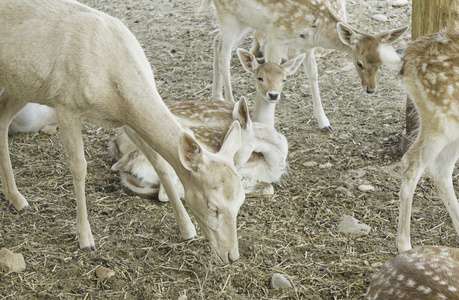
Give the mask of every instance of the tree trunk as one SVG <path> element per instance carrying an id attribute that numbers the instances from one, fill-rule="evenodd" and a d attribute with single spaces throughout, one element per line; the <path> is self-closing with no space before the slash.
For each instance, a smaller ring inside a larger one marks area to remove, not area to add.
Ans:
<path id="1" fill-rule="evenodd" d="M 444 28 L 459 28 L 459 0 L 413 0 L 412 5 L 412 15 L 411 38 L 414 40 L 422 36 L 430 35 L 439 31 Z M 416 138 L 415 133 L 418 126 L 418 116 L 414 105 L 411 99 L 407 97 L 405 117 L 406 128 L 402 134 L 402 155 L 406 152 Z"/>

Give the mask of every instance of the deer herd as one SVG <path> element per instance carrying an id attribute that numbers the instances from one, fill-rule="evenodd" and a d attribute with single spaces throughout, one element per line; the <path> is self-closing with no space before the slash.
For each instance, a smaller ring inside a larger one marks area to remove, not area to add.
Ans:
<path id="1" fill-rule="evenodd" d="M 286 77 L 294 74 L 302 63 L 311 86 L 314 115 L 321 130 L 332 131 L 330 123 L 324 112 L 319 93 L 317 68 L 314 52 L 321 48 L 338 50 L 349 54 L 359 76 L 364 91 L 372 94 L 376 89 L 376 75 L 382 64 L 398 65 L 403 86 L 417 108 L 420 124 L 417 139 L 402 159 L 399 221 L 396 242 L 400 254 L 375 274 L 366 296 L 370 299 L 388 299 L 392 295 L 425 296 L 421 299 L 446 299 L 459 288 L 459 271 L 458 250 L 444 247 L 422 247 L 411 250 L 410 235 L 411 205 L 416 184 L 427 167 L 459 235 L 459 206 L 453 186 L 452 173 L 459 154 L 459 31 L 447 30 L 414 41 L 401 51 L 397 51 L 390 45 L 406 31 L 406 27 L 374 35 L 358 31 L 347 24 L 344 0 L 202 0 L 201 11 L 214 4 L 220 29 L 213 43 L 214 49 L 212 101 L 178 101 L 165 104 L 157 91 L 152 70 L 138 41 L 120 20 L 72 0 L 2 0 L 0 4 L 0 176 L 4 195 L 19 212 L 30 209 L 27 199 L 17 190 L 8 149 L 8 134 L 27 131 L 37 131 L 46 124 L 57 123 L 69 160 L 77 203 L 76 226 L 80 248 L 89 251 L 95 250 L 95 243 L 88 220 L 85 195 L 86 163 L 81 133 L 83 120 L 101 126 L 121 128 L 109 145 L 109 152 L 116 161 L 112 169 L 120 172 L 121 184 L 129 193 L 170 202 L 183 240 L 196 238 L 196 230 L 183 204 L 183 199 L 218 256 L 225 263 L 232 263 L 239 258 L 236 217 L 247 193 L 273 193 L 272 183 L 278 181 L 287 169 L 288 140 L 275 130 L 275 107 L 280 98 Z M 251 52 L 237 48 L 237 54 L 244 69 L 253 75 L 256 92 L 253 109 L 249 108 L 245 98 L 235 102 L 231 88 L 230 63 L 233 46 L 249 29 L 253 31 L 254 42 Z"/>

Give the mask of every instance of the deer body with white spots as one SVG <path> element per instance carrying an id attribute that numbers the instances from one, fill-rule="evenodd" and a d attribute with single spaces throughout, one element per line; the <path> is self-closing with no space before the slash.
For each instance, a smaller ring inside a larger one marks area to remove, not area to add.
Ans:
<path id="1" fill-rule="evenodd" d="M 459 157 L 459 32 L 455 30 L 445 30 L 436 34 L 420 38 L 412 43 L 406 48 L 401 71 L 402 85 L 414 103 L 419 116 L 420 125 L 417 139 L 402 158 L 402 182 L 400 190 L 400 203 L 397 240 L 397 247 L 400 252 L 411 249 L 410 234 L 410 221 L 413 196 L 416 186 L 425 169 L 428 170 L 450 215 L 455 230 L 459 235 L 459 204 L 454 191 L 452 174 L 455 164 Z"/>
<path id="2" fill-rule="evenodd" d="M 170 103 L 168 107 L 182 125 L 189 129 L 199 143 L 208 151 L 216 153 L 221 149 L 225 136 L 233 121 L 237 120 L 241 126 L 241 145 L 234 157 L 234 163 L 239 173 L 244 179 L 243 184 L 245 189 L 250 192 L 261 186 L 261 191 L 272 190 L 271 186 L 259 182 L 270 183 L 278 181 L 285 171 L 287 164 L 288 145 L 285 136 L 281 135 L 272 127 L 262 123 L 252 122 L 245 98 L 235 104 L 219 101 L 186 101 Z M 160 181 L 154 169 L 139 149 L 133 144 L 125 133 L 121 131 L 109 144 L 109 151 L 113 158 L 118 161 L 111 168 L 121 173 L 121 183 L 124 189 L 135 195 L 146 197 L 157 197 L 162 201 L 168 201 L 167 195 L 164 195 Z M 181 186 L 178 181 L 177 188 L 181 193 Z"/>
<path id="3" fill-rule="evenodd" d="M 404 299 L 417 300 L 451 300 L 459 298 L 459 249 L 440 246 L 421 246 L 399 254 L 381 268 L 381 270 L 374 274 L 364 299 L 369 300 Z"/>
<path id="4" fill-rule="evenodd" d="M 239 259 L 236 219 L 238 211 L 245 198 L 239 178 L 233 163 L 233 157 L 240 144 L 240 126 L 236 121 L 230 131 L 228 137 L 218 153 L 211 153 L 202 148 L 192 136 L 185 131 L 167 108 L 157 91 L 151 67 L 137 39 L 120 20 L 72 0 L 1 0 L 0 5 L 0 86 L 4 88 L 0 95 L 0 172 L 4 196 L 19 211 L 29 208 L 28 202 L 17 189 L 8 149 L 8 128 L 15 115 L 29 102 L 42 104 L 54 108 L 61 137 L 69 159 L 76 197 L 77 211 L 76 228 L 81 249 L 90 251 L 96 249 L 87 214 L 85 192 L 86 162 L 81 134 L 82 122 L 86 121 L 103 126 L 114 127 L 124 126 L 130 137 L 143 152 L 154 166 L 167 190 L 182 237 L 188 239 L 196 237 L 196 231 L 180 199 L 172 187 L 172 175 L 175 171 L 185 188 L 185 201 L 218 255 L 225 264 Z"/>
<path id="5" fill-rule="evenodd" d="M 330 123 L 324 112 L 319 93 L 317 67 L 314 55 L 314 48 L 319 47 L 338 50 L 349 54 L 356 68 L 364 90 L 369 93 L 373 93 L 376 88 L 376 74 L 385 58 L 397 57 L 394 50 L 388 45 L 398 39 L 407 27 L 398 29 L 375 35 L 368 34 L 357 31 L 345 24 L 345 8 L 344 1 L 312 0 L 202 0 L 201 10 L 206 9 L 212 2 L 216 8 L 220 31 L 214 41 L 214 70 L 212 94 L 213 99 L 224 100 L 222 88 L 224 87 L 226 100 L 233 101 L 230 77 L 230 63 L 232 47 L 249 28 L 253 29 L 263 37 L 262 48 L 265 60 L 269 62 L 280 63 L 282 59 L 287 57 L 290 50 L 294 49 L 294 53 L 307 53 L 303 65 L 311 85 L 314 115 L 321 129 L 331 130 Z"/>

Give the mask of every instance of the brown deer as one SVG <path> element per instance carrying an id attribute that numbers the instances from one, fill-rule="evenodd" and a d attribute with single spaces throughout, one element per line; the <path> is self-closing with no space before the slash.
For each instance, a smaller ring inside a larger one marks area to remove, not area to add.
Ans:
<path id="1" fill-rule="evenodd" d="M 249 28 L 259 33 L 257 43 L 262 45 L 253 48 L 262 48 L 265 61 L 280 63 L 293 48 L 293 53 L 307 53 L 303 65 L 311 85 L 314 111 L 314 115 L 318 122 L 319 129 L 331 130 L 330 123 L 323 110 L 319 92 L 317 67 L 314 55 L 314 48 L 319 47 L 342 51 L 350 55 L 361 81 L 363 89 L 368 93 L 373 93 L 376 88 L 376 75 L 384 61 L 386 52 L 393 53 L 394 49 L 388 45 L 394 42 L 406 31 L 406 27 L 374 35 L 363 33 L 356 30 L 345 24 L 345 10 L 343 1 L 311 0 L 202 0 L 201 10 L 206 9 L 212 2 L 216 9 L 220 30 L 214 41 L 214 69 L 212 95 L 213 99 L 223 100 L 222 86 L 224 87 L 226 100 L 233 102 L 230 78 L 230 63 L 232 47 Z"/>
<path id="2" fill-rule="evenodd" d="M 404 252 L 398 255 L 382 267 L 380 271 L 373 275 L 371 282 L 364 299 L 369 300 L 408 299 L 436 300 L 443 299 L 459 299 L 459 249 L 440 246 L 422 246 Z"/>
<path id="3" fill-rule="evenodd" d="M 88 220 L 85 195 L 86 162 L 81 134 L 82 120 L 105 126 L 116 127 L 123 126 L 130 137 L 148 158 L 153 165 L 165 187 L 183 238 L 190 239 L 196 236 L 195 228 L 174 188 L 172 174 L 177 174 L 184 186 L 186 195 L 185 200 L 214 249 L 224 263 L 231 263 L 239 258 L 236 219 L 237 213 L 245 198 L 238 174 L 233 163 L 233 157 L 240 145 L 240 125 L 236 121 L 231 128 L 219 152 L 215 154 L 203 149 L 191 135 L 187 133 L 167 108 L 157 91 L 151 67 L 138 41 L 121 21 L 77 2 L 69 0 L 30 0 L 26 1 L 2 0 L 0 5 L 0 85 L 3 89 L 0 98 L 0 173 L 4 195 L 18 211 L 29 208 L 29 204 L 18 190 L 15 182 L 8 149 L 8 128 L 15 115 L 30 101 L 54 108 L 61 137 L 69 158 L 71 172 L 73 176 L 77 207 L 76 225 L 80 248 L 90 251 L 95 249 L 95 244 Z"/>
<path id="4" fill-rule="evenodd" d="M 402 158 L 402 182 L 400 190 L 400 203 L 397 239 L 397 247 L 400 252 L 411 249 L 410 236 L 410 221 L 413 196 L 416 186 L 423 172 L 427 168 L 451 217 L 455 230 L 459 235 L 459 205 L 454 191 L 452 176 L 455 164 L 459 157 L 459 32 L 455 30 L 444 30 L 436 34 L 420 38 L 412 43 L 406 48 L 401 71 L 402 85 L 414 103 L 419 116 L 420 125 L 417 139 Z"/>

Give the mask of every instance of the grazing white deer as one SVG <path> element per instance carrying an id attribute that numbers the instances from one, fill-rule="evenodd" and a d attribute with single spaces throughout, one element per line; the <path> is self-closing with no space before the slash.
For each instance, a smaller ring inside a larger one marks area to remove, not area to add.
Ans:
<path id="1" fill-rule="evenodd" d="M 35 103 L 27 103 L 23 109 L 18 113 L 16 115 L 12 121 L 8 129 L 8 134 L 10 135 L 22 132 L 38 132 L 47 126 L 51 126 L 57 122 L 54 109 L 48 106 Z"/>
<path id="2" fill-rule="evenodd" d="M 82 120 L 101 125 L 115 127 L 124 126 L 125 130 L 154 166 L 169 196 L 182 237 L 188 239 L 196 236 L 196 231 L 173 186 L 172 175 L 175 171 L 185 188 L 185 200 L 218 255 L 225 264 L 239 259 L 236 217 L 245 197 L 239 178 L 233 163 L 233 157 L 240 144 L 240 126 L 237 121 L 230 129 L 226 140 L 217 154 L 211 153 L 202 148 L 191 135 L 186 132 L 167 108 L 157 91 L 151 67 L 138 41 L 121 21 L 72 0 L 1 0 L 0 6 L 0 84 L 5 89 L 0 96 L 0 171 L 4 196 L 20 211 L 29 208 L 28 203 L 18 190 L 14 178 L 8 148 L 8 128 L 12 119 L 29 101 L 54 107 L 63 143 L 68 154 L 75 188 L 77 207 L 77 217 L 76 224 L 80 248 L 88 251 L 96 249 L 87 216 L 85 194 L 86 163 L 81 134 Z"/>
<path id="3" fill-rule="evenodd" d="M 402 85 L 414 103 L 418 113 L 420 121 L 419 133 L 415 142 L 402 158 L 402 182 L 400 190 L 400 203 L 397 239 L 397 245 L 400 252 L 411 249 L 410 236 L 410 222 L 412 201 L 416 185 L 424 171 L 427 168 L 451 217 L 455 230 L 459 235 L 459 205 L 453 187 L 452 175 L 455 164 L 459 157 L 459 32 L 455 30 L 445 30 L 436 34 L 420 38 L 412 43 L 406 48 L 401 71 Z"/>
<path id="4" fill-rule="evenodd" d="M 255 187 L 248 185 L 258 181 L 269 183 L 278 181 L 286 169 L 288 149 L 287 140 L 272 127 L 264 124 L 251 121 L 248 107 L 246 102 L 244 98 L 234 105 L 228 102 L 216 101 L 186 101 L 170 103 L 168 107 L 182 125 L 186 126 L 192 131 L 198 142 L 207 150 L 215 153 L 219 151 L 229 127 L 235 118 L 241 125 L 241 145 L 234 157 L 234 163 L 241 176 L 247 178 L 245 189 L 249 193 L 253 191 Z M 167 201 L 167 195 L 162 195 L 160 187 L 160 180 L 154 169 L 145 157 L 124 132 L 120 132 L 109 144 L 109 151 L 113 158 L 118 161 L 111 168 L 121 173 L 121 185 L 132 194 L 147 197 L 158 197 L 162 201 Z M 260 184 L 266 190 L 270 188 L 265 185 Z M 180 189 L 180 185 L 176 186 Z"/>
<path id="5" fill-rule="evenodd" d="M 380 271 L 373 275 L 371 282 L 364 299 L 369 300 L 408 299 L 434 300 L 459 299 L 459 249 L 439 246 L 423 246 L 409 250 L 398 255 L 382 267 Z"/>
<path id="6" fill-rule="evenodd" d="M 226 100 L 233 101 L 230 77 L 230 62 L 232 47 L 243 34 L 250 28 L 256 30 L 263 38 L 263 50 L 265 61 L 280 63 L 287 55 L 291 49 L 296 49 L 295 53 L 306 53 L 304 68 L 310 82 L 312 92 L 314 115 L 318 122 L 319 128 L 326 130 L 331 130 L 330 123 L 324 112 L 319 93 L 317 67 L 314 55 L 314 47 L 320 47 L 342 51 L 350 55 L 361 81 L 364 90 L 368 93 L 373 93 L 376 88 L 376 74 L 382 64 L 387 51 L 392 52 L 393 48 L 388 45 L 398 39 L 408 27 L 401 28 L 376 35 L 367 34 L 357 31 L 348 26 L 340 16 L 345 15 L 343 1 L 311 0 L 300 0 L 296 1 L 284 0 L 271 1 L 261 0 L 202 0 L 201 10 L 205 9 L 213 2 L 216 9 L 220 28 L 220 32 L 214 40 L 214 69 L 212 97 L 223 101 L 222 86 L 224 87 Z"/>

